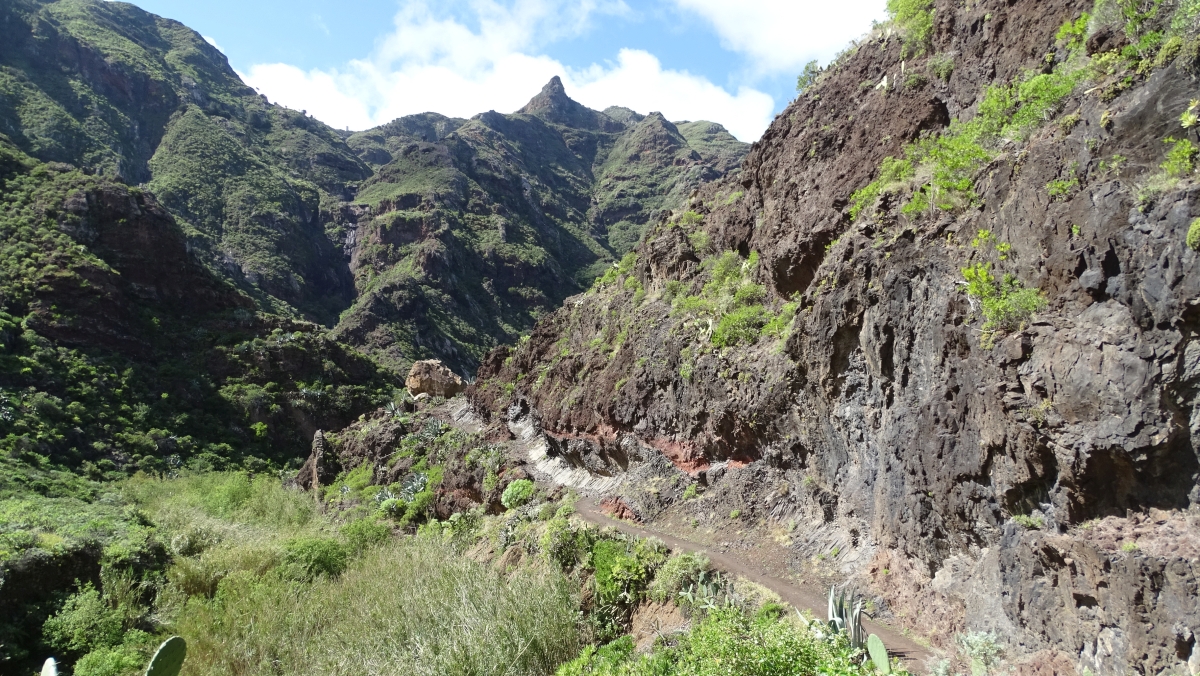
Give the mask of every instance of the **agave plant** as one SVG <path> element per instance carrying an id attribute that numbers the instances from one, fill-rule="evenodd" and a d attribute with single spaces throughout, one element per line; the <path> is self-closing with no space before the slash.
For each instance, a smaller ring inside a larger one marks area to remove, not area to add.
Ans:
<path id="1" fill-rule="evenodd" d="M 862 612 L 864 603 L 862 599 L 849 596 L 844 589 L 839 594 L 837 588 L 830 588 L 828 603 L 828 626 L 832 634 L 845 633 L 853 649 L 862 649 L 867 641 L 862 624 Z"/>

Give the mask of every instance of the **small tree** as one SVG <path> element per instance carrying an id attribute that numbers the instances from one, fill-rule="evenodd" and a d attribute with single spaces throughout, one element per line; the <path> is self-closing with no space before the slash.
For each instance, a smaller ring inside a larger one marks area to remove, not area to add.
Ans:
<path id="1" fill-rule="evenodd" d="M 818 61 L 812 60 L 806 64 L 802 73 L 798 78 L 797 83 L 797 93 L 802 93 L 815 83 L 822 70 L 819 65 Z"/>

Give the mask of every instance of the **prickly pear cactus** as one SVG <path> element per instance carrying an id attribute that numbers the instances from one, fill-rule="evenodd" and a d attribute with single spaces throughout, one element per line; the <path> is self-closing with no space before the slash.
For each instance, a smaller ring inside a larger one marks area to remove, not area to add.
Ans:
<path id="1" fill-rule="evenodd" d="M 57 664 L 55 659 L 51 657 L 46 660 L 39 675 L 41 676 L 58 676 Z"/>
<path id="2" fill-rule="evenodd" d="M 166 640 L 158 649 L 147 668 L 145 676 L 178 676 L 186 655 L 186 641 L 177 635 Z"/>
<path id="3" fill-rule="evenodd" d="M 868 652 L 878 672 L 882 674 L 891 674 L 892 672 L 886 648 L 882 640 L 876 634 L 872 634 L 868 637 L 867 644 Z"/>

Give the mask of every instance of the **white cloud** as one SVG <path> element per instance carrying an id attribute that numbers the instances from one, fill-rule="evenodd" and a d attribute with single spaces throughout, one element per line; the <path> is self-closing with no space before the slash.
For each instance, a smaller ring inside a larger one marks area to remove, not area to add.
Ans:
<path id="1" fill-rule="evenodd" d="M 695 12 L 711 23 L 727 49 L 747 55 L 763 74 L 798 73 L 807 61 L 817 59 L 823 64 L 828 63 L 834 55 L 870 29 L 872 20 L 885 18 L 886 0 L 737 0 L 672 0 L 679 8 Z"/>
<path id="2" fill-rule="evenodd" d="M 200 36 L 208 43 L 219 51 L 224 53 L 224 49 L 216 42 L 214 38 L 207 36 Z"/>
<path id="3" fill-rule="evenodd" d="M 509 7 L 492 0 L 466 0 L 452 7 L 465 10 L 457 16 L 424 0 L 410 0 L 396 16 L 394 31 L 378 44 L 370 58 L 352 61 L 342 69 L 305 71 L 287 64 L 257 64 L 242 77 L 277 103 L 305 111 L 338 128 L 364 129 L 409 114 L 432 111 L 465 118 L 487 110 L 511 112 L 523 106 L 553 75 L 561 75 L 570 96 L 595 109 L 619 104 L 642 112 L 661 111 L 670 119 L 708 119 L 722 123 L 741 140 L 756 140 L 772 119 L 774 100 L 766 94 L 746 87 L 733 94 L 702 77 L 682 71 L 664 70 L 656 57 L 641 50 L 620 50 L 616 61 L 573 70 L 537 51 L 547 43 L 582 33 L 595 13 L 622 14 L 630 11 L 622 0 L 517 0 Z"/>

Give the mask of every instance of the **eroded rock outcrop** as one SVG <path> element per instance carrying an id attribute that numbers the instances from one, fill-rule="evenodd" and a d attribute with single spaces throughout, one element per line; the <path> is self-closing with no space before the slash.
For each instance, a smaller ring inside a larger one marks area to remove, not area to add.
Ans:
<path id="1" fill-rule="evenodd" d="M 440 397 L 452 397 L 462 392 L 465 387 L 463 380 L 444 365 L 438 360 L 424 360 L 415 362 L 411 368 L 405 382 L 408 392 L 415 396 L 423 394 Z"/>

